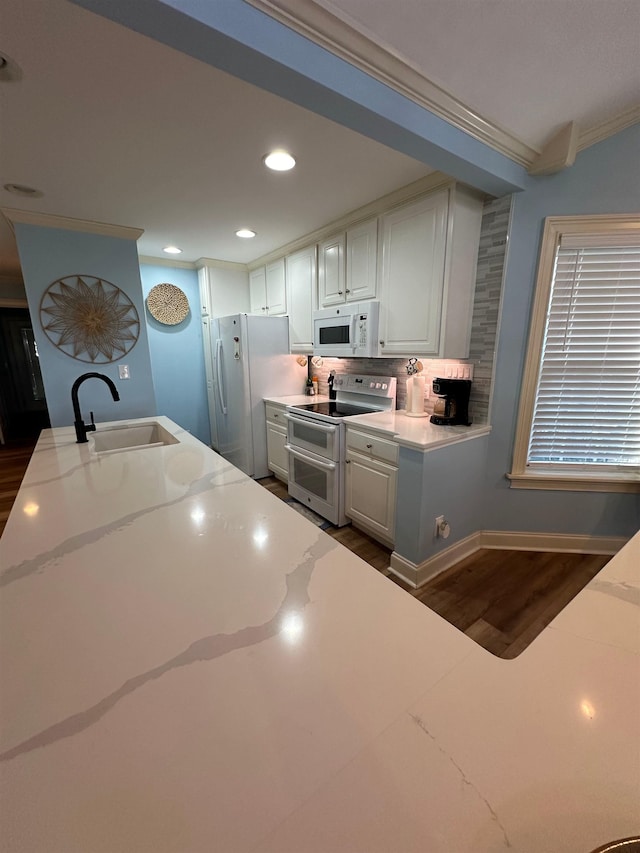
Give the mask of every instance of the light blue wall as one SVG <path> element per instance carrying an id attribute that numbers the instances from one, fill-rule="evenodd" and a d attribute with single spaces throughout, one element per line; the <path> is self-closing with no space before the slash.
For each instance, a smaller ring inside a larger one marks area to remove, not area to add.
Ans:
<path id="1" fill-rule="evenodd" d="M 81 411 L 86 421 L 90 410 L 94 411 L 96 422 L 156 415 L 156 410 L 137 251 L 135 241 L 88 233 L 17 223 L 14 227 L 28 302 L 39 353 L 47 403 L 53 428 L 74 423 L 70 392 L 74 380 L 83 373 L 95 371 L 106 374 L 115 382 L 121 398 L 119 403 L 114 403 L 106 385 L 98 380 L 84 382 L 80 392 Z M 114 364 L 93 364 L 77 360 L 63 353 L 52 344 L 43 331 L 39 319 L 40 299 L 49 285 L 60 278 L 78 274 L 99 277 L 117 286 L 126 293 L 136 307 L 140 321 L 140 336 L 132 350 Z M 126 363 L 130 366 L 131 380 L 118 380 L 118 363 Z"/>
<path id="2" fill-rule="evenodd" d="M 626 213 L 640 210 L 640 126 L 636 125 L 580 153 L 574 166 L 556 175 L 537 179 L 527 191 L 515 195 L 503 298 L 502 315 L 498 345 L 492 416 L 493 429 L 490 440 L 484 500 L 484 529 L 533 531 L 620 536 L 631 536 L 640 526 L 640 496 L 629 494 L 539 491 L 510 489 L 505 475 L 511 468 L 517 412 L 544 217 L 554 215 Z"/>
<path id="3" fill-rule="evenodd" d="M 402 496 L 396 516 L 396 534 L 395 551 L 403 557 L 417 564 L 483 528 L 482 527 L 484 477 L 487 454 L 488 436 L 478 438 L 426 453 L 404 447 L 400 447 L 398 479 L 398 495 Z M 447 539 L 435 537 L 435 518 L 444 515 L 451 528 L 451 536 Z"/>
<path id="4" fill-rule="evenodd" d="M 182 323 L 172 326 L 160 324 L 145 310 L 154 386 L 156 395 L 158 414 L 166 415 L 205 443 L 210 444 L 210 434 L 202 344 L 198 277 L 196 270 L 141 264 L 140 269 L 144 299 L 155 285 L 165 282 L 173 284 L 182 289 L 189 301 L 190 313 Z"/>

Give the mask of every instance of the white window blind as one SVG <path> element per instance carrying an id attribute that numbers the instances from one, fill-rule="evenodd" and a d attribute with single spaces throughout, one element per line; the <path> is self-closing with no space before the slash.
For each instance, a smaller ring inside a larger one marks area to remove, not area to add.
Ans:
<path id="1" fill-rule="evenodd" d="M 602 469 L 640 465 L 640 242 L 637 235 L 619 234 L 601 235 L 562 235 L 556 255 L 527 460 L 528 468 L 555 466 L 572 467 L 597 466 Z"/>

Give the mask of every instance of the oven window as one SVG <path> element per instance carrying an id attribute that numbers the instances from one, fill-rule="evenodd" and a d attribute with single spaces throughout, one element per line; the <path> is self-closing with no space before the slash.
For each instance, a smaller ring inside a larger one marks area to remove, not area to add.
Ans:
<path id="1" fill-rule="evenodd" d="M 334 433 L 316 429 L 311 426 L 297 422 L 293 422 L 293 431 L 294 443 L 302 443 L 308 446 L 310 445 L 320 450 L 327 451 L 331 448 L 331 442 L 333 441 Z"/>
<path id="2" fill-rule="evenodd" d="M 335 325 L 319 328 L 319 344 L 349 344 L 350 323 L 347 323 L 343 325 Z"/>
<path id="3" fill-rule="evenodd" d="M 328 481 L 331 474 L 312 465 L 303 460 L 298 457 L 293 457 L 290 461 L 293 461 L 293 479 L 296 484 L 308 492 L 316 496 L 324 501 L 328 501 Z"/>

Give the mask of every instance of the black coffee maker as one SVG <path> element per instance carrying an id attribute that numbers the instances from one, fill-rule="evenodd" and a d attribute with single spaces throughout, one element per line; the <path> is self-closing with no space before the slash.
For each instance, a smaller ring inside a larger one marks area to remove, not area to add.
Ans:
<path id="1" fill-rule="evenodd" d="M 439 398 L 435 401 L 434 412 L 430 419 L 432 423 L 439 425 L 470 425 L 469 412 L 469 397 L 472 384 L 470 380 L 443 378 L 434 378 L 432 385 L 433 391 Z"/>

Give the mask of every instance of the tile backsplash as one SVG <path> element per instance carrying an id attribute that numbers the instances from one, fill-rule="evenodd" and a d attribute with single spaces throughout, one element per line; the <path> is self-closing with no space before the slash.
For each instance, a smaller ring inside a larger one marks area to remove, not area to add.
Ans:
<path id="1" fill-rule="evenodd" d="M 435 377 L 456 376 L 456 368 L 469 364 L 473 365 L 473 380 L 470 401 L 470 413 L 474 423 L 488 423 L 492 380 L 502 284 L 511 206 L 511 195 L 485 203 L 482 220 L 475 291 L 469 359 L 461 361 L 419 358 L 423 365 L 422 375 L 426 378 L 425 411 L 432 414 L 435 398 L 430 386 Z M 397 378 L 397 409 L 405 409 L 408 358 L 380 359 L 324 358 L 312 370 L 318 378 L 320 394 L 327 394 L 329 372 L 392 376 Z M 463 377 L 461 369 L 457 375 Z"/>

